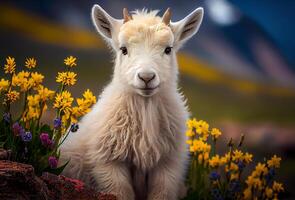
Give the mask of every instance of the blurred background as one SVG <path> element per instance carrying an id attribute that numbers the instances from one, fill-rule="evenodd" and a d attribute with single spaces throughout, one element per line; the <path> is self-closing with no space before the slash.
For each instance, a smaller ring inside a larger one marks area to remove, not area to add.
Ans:
<path id="1" fill-rule="evenodd" d="M 139 0 L 135 1 L 127 0 L 77 0 L 73 1 L 67 0 L 1 0 L 0 7 L 0 65 L 3 66 L 7 56 L 15 56 L 19 69 L 23 67 L 26 57 L 35 57 L 38 61 L 38 70 L 46 75 L 45 83 L 52 88 L 56 87 L 55 78 L 57 72 L 63 70 L 63 59 L 67 56 L 72 55 L 78 57 L 78 66 L 75 70 L 78 74 L 78 84 L 71 90 L 75 96 L 79 96 L 84 90 L 88 88 L 98 95 L 111 78 L 112 68 L 112 57 L 109 50 L 96 32 L 90 20 L 90 11 L 93 4 L 98 3 L 115 18 L 122 18 L 122 8 L 126 7 L 130 10 L 146 8 L 151 9 L 159 9 L 162 15 L 168 6 L 172 8 L 172 21 L 180 20 L 201 5 L 205 10 L 205 17 L 198 34 L 190 40 L 184 48 L 179 52 L 180 74 L 180 86 L 188 100 L 189 106 L 194 117 L 208 121 L 211 126 L 219 127 L 224 133 L 223 139 L 227 140 L 231 137 L 237 142 L 243 132 L 246 136 L 244 148 L 255 153 L 257 159 L 269 158 L 273 153 L 282 156 L 283 160 L 279 175 L 279 179 L 284 182 L 287 190 L 285 194 L 285 199 L 293 199 L 295 188 L 294 158 L 295 142 L 295 30 L 294 22 L 295 18 L 295 1 L 291 0 L 278 1 L 274 0 L 247 1 L 239 0 L 198 0 L 194 1 L 148 0 Z"/>

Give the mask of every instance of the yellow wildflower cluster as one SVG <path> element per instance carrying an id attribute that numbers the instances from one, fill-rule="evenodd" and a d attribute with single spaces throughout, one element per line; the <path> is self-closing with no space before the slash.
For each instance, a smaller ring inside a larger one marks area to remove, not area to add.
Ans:
<path id="1" fill-rule="evenodd" d="M 46 101 L 47 101 L 53 98 L 54 94 L 54 91 L 50 90 L 47 88 L 41 85 L 37 91 L 37 94 L 27 96 L 27 105 L 26 109 L 23 114 L 22 119 L 25 122 L 35 119 L 38 119 L 42 114 L 46 109 L 47 111 L 47 106 Z"/>
<path id="2" fill-rule="evenodd" d="M 187 144 L 189 144 L 189 150 L 196 155 L 197 155 L 199 164 L 200 163 L 207 164 L 209 160 L 209 155 L 211 150 L 211 146 L 206 142 L 210 134 L 215 142 L 217 139 L 221 134 L 220 130 L 216 129 L 218 128 L 213 128 L 210 132 L 209 128 L 209 124 L 205 121 L 201 120 L 197 121 L 194 117 L 194 119 L 190 120 L 187 121 L 187 126 L 188 128 L 186 132 L 186 136 L 188 137 Z"/>
<path id="3" fill-rule="evenodd" d="M 225 155 L 221 157 L 218 155 L 216 155 L 210 158 L 209 162 L 209 166 L 214 169 L 215 168 L 216 169 L 219 167 L 224 166 L 225 172 L 230 172 L 230 176 L 229 178 L 230 180 L 234 180 L 239 178 L 240 174 L 241 167 L 243 167 L 243 165 L 249 164 L 252 160 L 253 155 L 248 153 L 244 153 L 239 150 L 234 150 L 231 154 L 231 152 L 226 153 Z"/>
<path id="4" fill-rule="evenodd" d="M 90 111 L 90 107 L 95 103 L 96 103 L 96 98 L 90 90 L 89 89 L 85 91 L 83 95 L 84 98 L 77 98 L 77 106 L 73 107 L 72 110 L 72 122 L 76 123 L 78 118 L 86 114 Z"/>
<path id="5" fill-rule="evenodd" d="M 12 77 L 12 86 L 17 86 L 19 87 L 21 92 L 25 92 L 32 88 L 37 89 L 42 82 L 43 82 L 44 76 L 41 74 L 36 72 L 32 73 L 26 71 L 22 71 Z"/>
<path id="6" fill-rule="evenodd" d="M 71 95 L 72 94 L 68 91 L 62 91 L 62 92 L 57 94 L 55 97 L 54 109 L 55 108 L 56 108 L 66 113 L 66 112 L 70 112 L 72 104 L 72 103 L 74 99 Z"/>
<path id="7" fill-rule="evenodd" d="M 73 107 L 72 106 L 74 99 L 66 87 L 74 85 L 77 80 L 76 78 L 77 74 L 69 70 L 76 65 L 76 57 L 70 56 L 64 59 L 64 63 L 69 68 L 64 72 L 59 72 L 56 78 L 56 82 L 61 83 L 59 91 L 55 94 L 55 92 L 43 86 L 42 84 L 44 77 L 43 75 L 37 72 L 21 71 L 16 73 L 16 65 L 15 58 L 11 57 L 6 58 L 6 62 L 4 66 L 4 70 L 6 74 L 10 74 L 10 81 L 3 78 L 0 81 L 0 92 L 4 92 L 4 103 L 8 105 L 16 101 L 16 100 L 20 98 L 20 92 L 24 93 L 24 109 L 21 116 L 22 121 L 26 122 L 37 119 L 39 120 L 42 114 L 47 108 L 47 101 L 54 98 L 53 108 L 57 109 L 57 118 L 62 119 L 64 127 L 63 128 L 71 123 L 76 123 L 79 118 L 89 112 L 92 105 L 96 102 L 96 98 L 90 90 L 86 90 L 83 95 L 83 98 L 78 98 L 76 101 L 77 105 Z M 32 58 L 27 58 L 25 62 L 25 67 L 28 69 L 32 69 L 36 67 L 37 63 L 36 59 Z M 17 91 L 13 88 L 19 89 Z M 9 106 L 7 108 L 9 111 Z"/>
<path id="8" fill-rule="evenodd" d="M 222 156 L 216 153 L 216 147 L 217 139 L 222 135 L 221 131 L 215 128 L 209 129 L 209 124 L 202 120 L 191 119 L 187 121 L 187 128 L 186 135 L 188 138 L 187 143 L 189 146 L 189 150 L 191 153 L 191 162 L 188 181 L 189 182 L 191 191 L 205 198 L 200 199 L 212 199 L 207 196 L 200 194 L 197 192 L 206 190 L 208 179 L 210 180 L 209 185 L 210 196 L 214 199 L 278 199 L 278 194 L 284 190 L 282 184 L 274 181 L 274 169 L 279 168 L 281 159 L 275 155 L 265 163 L 258 163 L 255 169 L 247 179 L 244 184 L 242 173 L 247 166 L 252 162 L 253 155 L 247 152 L 240 151 L 240 148 L 244 140 L 243 134 L 237 146 L 231 139 L 228 144 L 229 151 Z"/>
<path id="9" fill-rule="evenodd" d="M 75 84 L 77 80 L 76 79 L 77 74 L 76 74 L 73 72 L 59 72 L 57 78 L 56 77 L 56 82 L 61 83 L 68 86 L 70 85 L 74 85 Z"/>
<path id="10" fill-rule="evenodd" d="M 15 71 L 16 66 L 15 59 L 13 57 L 9 57 L 7 58 L 6 59 L 6 64 L 4 66 L 4 72 L 7 74 L 13 74 Z"/>
<path id="11" fill-rule="evenodd" d="M 41 113 L 40 110 L 40 105 L 39 101 L 40 101 L 39 95 L 35 94 L 37 95 L 29 95 L 27 98 L 27 106 L 28 106 L 23 114 L 22 119 L 25 123 L 26 122 L 33 119 L 38 119 Z"/>
<path id="12" fill-rule="evenodd" d="M 42 74 L 35 72 L 33 73 L 31 73 L 31 77 L 33 81 L 33 87 L 36 88 L 43 82 L 44 76 Z"/>
<path id="13" fill-rule="evenodd" d="M 37 89 L 38 93 L 39 97 L 40 97 L 40 101 L 43 102 L 47 101 L 48 99 L 52 99 L 54 95 L 55 92 L 51 90 L 50 90 L 47 88 L 43 86 L 40 86 L 38 90 Z"/>
<path id="14" fill-rule="evenodd" d="M 244 191 L 244 199 L 253 199 L 254 195 L 258 193 L 262 193 L 262 198 L 265 199 L 278 199 L 278 193 L 284 191 L 282 184 L 275 181 L 274 180 L 272 186 L 270 186 L 271 179 L 273 178 L 274 174 L 274 170 L 275 168 L 279 168 L 281 159 L 275 155 L 271 158 L 271 159 L 267 161 L 267 164 L 263 163 L 258 163 L 255 168 L 255 169 L 250 176 L 249 175 L 246 181 L 247 187 Z"/>
<path id="15" fill-rule="evenodd" d="M 187 125 L 188 129 L 186 133 L 187 138 L 188 136 L 187 144 L 189 144 L 189 148 L 190 152 L 195 153 L 193 154 L 197 156 L 198 163 L 206 165 L 208 164 L 210 149 L 211 151 L 211 145 L 210 145 L 206 142 L 208 138 L 209 134 L 209 127 L 208 123 L 202 120 L 198 121 L 196 119 L 192 119 L 187 121 Z"/>
<path id="16" fill-rule="evenodd" d="M 31 88 L 33 84 L 32 79 L 28 79 L 30 75 L 30 73 L 28 72 L 22 71 L 17 74 L 13 76 L 12 81 L 12 86 L 17 86 L 21 88 L 19 89 L 23 92 L 27 91 Z"/>
<path id="17" fill-rule="evenodd" d="M 0 79 L 0 97 L 3 101 L 1 102 L 2 106 L 1 110 L 3 115 L 1 119 L 0 142 L 2 147 L 12 150 L 14 155 L 12 160 L 33 165 L 37 175 L 41 174 L 45 171 L 49 170 L 54 173 L 59 174 L 68 162 L 61 167 L 57 165 L 60 155 L 59 147 L 61 146 L 71 132 L 75 132 L 80 128 L 77 123 L 78 119 L 90 111 L 90 107 L 96 102 L 96 98 L 88 88 L 84 93 L 82 97 L 76 100 L 76 105 L 72 107 L 74 100 L 70 92 L 69 87 L 75 84 L 77 74 L 71 71 L 72 67 L 76 66 L 76 58 L 71 56 L 63 60 L 66 66 L 65 72 L 59 72 L 55 82 L 59 83 L 56 92 L 45 87 L 42 83 L 45 77 L 40 73 L 33 71 L 37 64 L 36 58 L 27 58 L 24 65 L 26 69 L 22 71 L 18 71 L 14 57 L 7 57 L 3 69 L 5 77 Z M 54 118 L 47 123 L 42 122 L 42 116 L 49 106 L 47 105 L 52 105 L 53 109 L 51 114 L 56 113 Z M 19 99 L 20 105 L 14 107 L 10 105 Z M 16 116 L 11 113 L 16 113 Z"/>
<path id="18" fill-rule="evenodd" d="M 78 119 L 79 118 L 84 115 L 90 111 L 90 107 L 96 102 L 96 98 L 90 90 L 86 90 L 83 95 L 83 98 L 78 98 L 76 101 L 77 105 L 73 107 L 72 106 L 74 99 L 69 91 L 65 90 L 66 85 L 67 86 L 71 86 L 75 84 L 77 80 L 76 79 L 77 74 L 71 71 L 68 71 L 64 72 L 59 72 L 56 78 L 56 82 L 60 83 L 61 85 L 61 90 L 60 92 L 56 94 L 54 105 L 54 108 L 58 109 L 58 114 L 57 118 L 61 118 L 63 127 L 62 126 L 63 131 L 70 123 L 76 123 Z M 76 66 L 76 58 L 72 56 L 68 57 L 64 60 L 65 65 L 71 68 L 71 67 Z"/>
<path id="19" fill-rule="evenodd" d="M 186 136 L 188 137 L 187 144 L 189 144 L 189 148 L 190 152 L 191 152 L 197 156 L 197 161 L 201 164 L 207 165 L 209 161 L 209 157 L 211 149 L 211 145 L 208 144 L 207 141 L 210 134 L 212 138 L 216 143 L 217 138 L 221 135 L 221 131 L 219 129 L 215 128 L 213 128 L 210 132 L 209 128 L 209 124 L 206 121 L 200 120 L 199 121 L 194 118 L 195 119 L 189 120 L 187 122 L 187 126 L 188 128 L 186 132 Z M 215 166 L 218 157 L 215 157 L 213 162 L 215 162 L 213 165 Z"/>

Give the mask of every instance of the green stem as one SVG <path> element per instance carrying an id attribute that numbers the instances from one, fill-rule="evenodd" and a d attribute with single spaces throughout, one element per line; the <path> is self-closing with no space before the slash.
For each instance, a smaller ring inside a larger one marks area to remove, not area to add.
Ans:
<path id="1" fill-rule="evenodd" d="M 40 108 L 40 112 L 37 122 L 37 126 L 38 128 L 40 124 L 40 120 L 42 116 L 44 107 L 45 107 L 45 102 L 41 102 Z"/>
<path id="2" fill-rule="evenodd" d="M 60 146 L 65 140 L 68 136 L 71 131 L 71 129 L 69 128 L 65 136 L 62 141 L 58 144 L 57 148 L 57 150 L 59 146 L 60 148 Z"/>

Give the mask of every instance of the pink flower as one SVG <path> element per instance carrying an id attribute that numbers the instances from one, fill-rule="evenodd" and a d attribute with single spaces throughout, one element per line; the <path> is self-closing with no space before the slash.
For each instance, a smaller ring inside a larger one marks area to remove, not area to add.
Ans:
<path id="1" fill-rule="evenodd" d="M 51 155 L 48 159 L 48 161 L 50 168 L 54 169 L 55 168 L 57 167 L 58 163 L 58 159 L 56 157 L 52 156 Z"/>
<path id="2" fill-rule="evenodd" d="M 48 134 L 46 133 L 41 133 L 40 135 L 40 139 L 43 146 L 50 148 L 52 148 L 54 144 L 54 141 L 50 139 Z"/>

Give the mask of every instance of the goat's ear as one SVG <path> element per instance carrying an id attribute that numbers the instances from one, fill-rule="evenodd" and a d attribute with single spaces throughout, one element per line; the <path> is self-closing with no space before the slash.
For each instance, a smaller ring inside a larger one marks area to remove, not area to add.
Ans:
<path id="1" fill-rule="evenodd" d="M 119 20 L 112 17 L 102 8 L 99 5 L 95 4 L 92 9 L 92 13 L 91 14 L 92 20 L 98 32 L 108 41 L 112 40 L 110 39 L 115 39 L 115 35 L 117 34 L 119 29 L 122 24 L 122 20 Z"/>
<path id="2" fill-rule="evenodd" d="M 175 46 L 178 47 L 179 47 L 186 41 L 195 34 L 197 33 L 202 22 L 204 12 L 202 7 L 200 7 L 196 9 L 183 19 L 177 22 L 171 23 L 170 25 L 174 34 L 175 42 Z"/>

